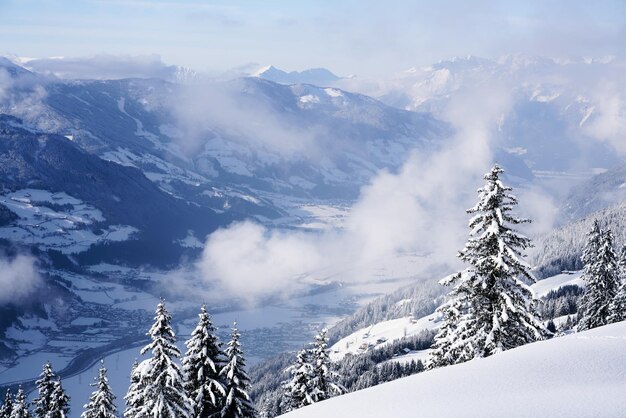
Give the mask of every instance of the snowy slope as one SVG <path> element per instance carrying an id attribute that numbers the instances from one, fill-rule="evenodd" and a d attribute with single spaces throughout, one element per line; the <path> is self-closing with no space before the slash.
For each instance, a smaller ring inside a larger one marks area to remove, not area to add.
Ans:
<path id="1" fill-rule="evenodd" d="M 392 417 L 397 418 L 423 416 L 442 417 L 623 417 L 626 409 L 626 321 L 585 332 L 528 345 L 487 358 L 423 373 L 329 400 L 285 415 L 292 418 L 321 417 Z"/>
<path id="2" fill-rule="evenodd" d="M 573 285 L 584 287 L 584 281 L 581 277 L 582 271 L 570 272 L 557 275 L 539 281 L 531 286 L 535 294 L 536 299 L 546 296 L 550 291 L 557 290 L 564 286 Z"/>
<path id="3" fill-rule="evenodd" d="M 562 209 L 565 220 L 577 220 L 613 205 L 618 204 L 626 199 L 626 164 L 622 164 L 603 173 L 597 175 L 573 188 L 568 196 L 562 204 Z"/>
<path id="4" fill-rule="evenodd" d="M 441 322 L 441 316 L 436 312 L 421 318 L 406 317 L 379 322 L 360 329 L 342 338 L 330 347 L 330 356 L 333 361 L 338 361 L 348 354 L 358 355 L 375 348 L 380 348 L 396 340 L 417 335 L 424 331 L 437 329 Z M 546 296 L 550 291 L 555 290 L 567 285 L 573 285 L 584 286 L 584 282 L 580 277 L 582 271 L 577 272 L 560 274 L 537 282 L 531 286 L 537 299 Z M 399 358 L 404 361 L 415 357 L 415 353 Z M 418 353 L 417 358 L 423 357 L 424 353 Z M 397 302 L 398 304 L 410 302 L 406 300 Z"/>
<path id="5" fill-rule="evenodd" d="M 419 319 L 407 317 L 381 322 L 359 330 L 341 339 L 331 347 L 330 357 L 332 361 L 338 361 L 348 354 L 360 354 L 372 348 L 380 348 L 399 339 L 416 335 L 425 330 L 431 330 L 439 327 L 440 322 L 438 319 L 439 315 L 435 313 Z"/>
<path id="6" fill-rule="evenodd" d="M 535 266 L 539 276 L 547 277 L 563 270 L 577 270 L 583 267 L 581 259 L 582 251 L 587 239 L 587 233 L 591 230 L 594 220 L 599 220 L 603 227 L 612 230 L 615 240 L 615 248 L 620 249 L 626 244 L 626 200 L 614 205 L 590 214 L 583 218 L 553 230 L 534 239 L 535 249 L 529 259 L 530 264 Z"/>

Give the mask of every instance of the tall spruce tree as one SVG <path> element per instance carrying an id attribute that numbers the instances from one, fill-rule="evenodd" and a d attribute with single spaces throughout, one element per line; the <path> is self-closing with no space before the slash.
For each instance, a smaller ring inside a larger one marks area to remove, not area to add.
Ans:
<path id="1" fill-rule="evenodd" d="M 8 388 L 5 393 L 5 398 L 3 403 L 0 407 L 0 418 L 9 418 L 13 407 L 13 399 L 12 394 L 10 388 Z"/>
<path id="2" fill-rule="evenodd" d="M 610 313 L 607 321 L 610 323 L 620 322 L 626 320 L 626 244 L 622 248 L 620 258 L 618 263 L 620 268 L 619 274 L 621 283 L 618 292 L 609 306 Z"/>
<path id="3" fill-rule="evenodd" d="M 134 375 L 139 380 L 136 386 L 137 390 L 135 396 L 131 399 L 126 400 L 134 406 L 125 412 L 125 416 L 137 418 L 157 417 L 162 418 L 183 418 L 191 416 L 192 410 L 192 405 L 184 391 L 182 374 L 179 365 L 174 361 L 180 357 L 180 352 L 175 344 L 176 340 L 175 334 L 171 326 L 171 317 L 166 308 L 162 299 L 156 310 L 155 321 L 147 335 L 151 338 L 152 342 L 142 349 L 141 354 L 151 351 L 152 357 L 137 365 Z"/>
<path id="4" fill-rule="evenodd" d="M 221 345 L 216 335 L 216 330 L 204 305 L 202 305 L 198 323 L 190 338 L 186 343 L 187 351 L 183 360 L 184 386 L 187 394 L 194 405 L 193 417 L 198 418 L 209 417 L 219 412 L 225 401 L 226 391 L 219 373 L 224 364 L 224 354 L 221 349 Z"/>
<path id="5" fill-rule="evenodd" d="M 623 245 L 621 249 L 620 253 L 618 257 L 619 258 L 618 263 L 620 271 L 619 274 L 622 280 L 626 280 L 626 245 Z"/>
<path id="6" fill-rule="evenodd" d="M 124 418 L 134 418 L 138 416 L 142 406 L 141 402 L 143 401 L 143 391 L 141 375 L 141 369 L 139 369 L 139 364 L 137 360 L 135 360 L 131 368 L 130 383 L 126 396 L 124 398 L 126 406 L 124 413 Z"/>
<path id="7" fill-rule="evenodd" d="M 33 400 L 34 408 L 34 414 L 35 418 L 47 418 L 49 413 L 52 409 L 53 397 L 53 393 L 55 389 L 56 376 L 52 370 L 52 366 L 50 362 L 46 362 L 43 367 L 42 373 L 40 374 L 39 378 L 36 382 L 36 386 L 38 391 L 38 396 Z"/>
<path id="8" fill-rule="evenodd" d="M 310 349 L 304 348 L 297 353 L 296 362 L 286 370 L 291 376 L 290 380 L 283 382 L 285 412 L 300 408 L 311 404 L 315 402 L 311 392 L 311 382 L 315 374 L 315 370 L 313 365 L 310 360 Z"/>
<path id="9" fill-rule="evenodd" d="M 10 418 L 32 418 L 29 410 L 28 404 L 25 393 L 21 386 L 20 386 L 16 394 L 15 398 L 10 415 Z"/>
<path id="10" fill-rule="evenodd" d="M 332 370 L 332 364 L 328 352 L 328 344 L 327 329 L 322 329 L 315 337 L 314 345 L 311 351 L 311 355 L 313 368 L 313 375 L 310 384 L 311 390 L 310 394 L 314 402 L 322 401 L 345 393 L 345 388 L 339 384 L 339 374 Z"/>
<path id="11" fill-rule="evenodd" d="M 600 226 L 600 223 L 596 218 L 593 223 L 592 228 L 587 235 L 587 240 L 581 258 L 584 266 L 590 266 L 583 271 L 583 278 L 592 273 L 591 269 L 598 259 L 599 255 L 599 251 L 603 241 L 603 231 Z"/>
<path id="12" fill-rule="evenodd" d="M 530 220 L 518 218 L 511 213 L 518 200 L 510 193 L 511 188 L 503 185 L 500 178 L 504 170 L 496 164 L 484 177 L 486 185 L 478 190 L 479 198 L 478 203 L 466 212 L 474 215 L 469 222 L 470 236 L 464 248 L 459 253 L 458 257 L 470 266 L 466 269 L 443 280 L 441 284 L 453 286 L 451 300 L 440 309 L 445 321 L 435 339 L 434 350 L 429 363 L 429 367 L 458 363 L 477 357 L 484 357 L 544 338 L 547 331 L 539 319 L 532 292 L 526 282 L 535 282 L 529 267 L 522 259 L 524 250 L 531 246 L 530 240 L 517 232 L 513 227 Z"/>
<path id="13" fill-rule="evenodd" d="M 65 418 L 69 416 L 70 410 L 70 399 L 63 388 L 60 378 L 56 377 L 58 378 L 53 382 L 53 391 L 52 389 L 50 408 L 47 414 L 46 413 L 46 418 Z"/>
<path id="14" fill-rule="evenodd" d="M 584 250 L 582 259 L 585 264 L 583 275 L 586 284 L 581 303 L 581 316 L 577 327 L 579 331 L 590 329 L 610 323 L 609 318 L 612 312 L 611 305 L 618 294 L 620 283 L 620 269 L 613 245 L 613 235 L 610 229 L 602 231 L 596 219 Z"/>
<path id="15" fill-rule="evenodd" d="M 426 367 L 430 369 L 454 364 L 468 360 L 468 357 L 463 357 L 463 341 L 458 337 L 463 335 L 462 328 L 466 322 L 460 320 L 465 317 L 465 312 L 467 304 L 467 294 L 458 291 L 455 287 L 448 296 L 448 301 L 438 308 L 437 311 L 444 320 L 433 343 L 429 360 Z"/>
<path id="16" fill-rule="evenodd" d="M 85 409 L 81 416 L 83 418 L 117 418 L 117 409 L 115 405 L 115 397 L 108 382 L 107 374 L 107 370 L 104 365 L 104 361 L 101 360 L 99 371 L 94 383 L 90 385 L 95 388 L 90 397 L 90 401 L 84 406 Z"/>
<path id="17" fill-rule="evenodd" d="M 250 382 L 245 370 L 245 361 L 239 340 L 240 340 L 240 335 L 235 322 L 231 332 L 231 339 L 228 343 L 226 350 L 226 363 L 220 373 L 225 385 L 227 395 L 223 406 L 219 416 L 222 418 L 245 418 L 254 417 L 256 414 L 252 401 L 248 393 Z"/>
<path id="18" fill-rule="evenodd" d="M 620 322 L 626 320 L 626 280 L 621 285 L 616 295 L 609 305 L 609 310 L 608 323 L 613 323 Z"/>

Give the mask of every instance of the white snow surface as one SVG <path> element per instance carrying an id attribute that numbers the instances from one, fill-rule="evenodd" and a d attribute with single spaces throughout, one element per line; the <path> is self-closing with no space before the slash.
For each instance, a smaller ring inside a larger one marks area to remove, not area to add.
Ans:
<path id="1" fill-rule="evenodd" d="M 23 189 L 0 195 L 0 202 L 16 214 L 20 218 L 11 224 L 0 228 L 0 237 L 28 245 L 38 244 L 41 249 L 55 249 L 67 254 L 77 253 L 87 250 L 91 245 L 107 241 L 125 241 L 137 232 L 136 228 L 126 225 L 111 225 L 99 235 L 89 228 L 92 224 L 105 221 L 100 210 L 63 192 L 54 193 L 49 191 L 36 189 Z"/>
<path id="2" fill-rule="evenodd" d="M 433 370 L 325 401 L 284 415 L 293 418 L 324 417 L 383 417 L 406 418 L 419 416 L 434 417 L 625 417 L 626 410 L 626 321 L 592 330 L 531 344 L 483 359 L 474 360 L 467 363 Z"/>
<path id="3" fill-rule="evenodd" d="M 348 354 L 360 354 L 374 348 L 380 348 L 394 341 L 410 336 L 417 335 L 424 330 L 437 328 L 440 324 L 439 314 L 435 313 L 416 320 L 411 317 L 407 317 L 381 322 L 359 330 L 341 339 L 330 348 L 330 357 L 332 361 L 338 361 Z"/>
<path id="4" fill-rule="evenodd" d="M 559 289 L 562 287 L 569 285 L 576 285 L 581 287 L 585 287 L 584 281 L 581 277 L 583 271 L 579 271 L 575 272 L 571 272 L 557 275 L 539 281 L 531 286 L 536 298 L 540 298 L 546 296 L 550 291 Z"/>

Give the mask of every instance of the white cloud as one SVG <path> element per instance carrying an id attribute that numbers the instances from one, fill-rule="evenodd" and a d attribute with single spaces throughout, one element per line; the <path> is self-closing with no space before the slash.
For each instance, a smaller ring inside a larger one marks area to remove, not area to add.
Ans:
<path id="1" fill-rule="evenodd" d="M 531 236 L 538 236 L 551 230 L 557 222 L 559 215 L 559 207 L 553 196 L 548 195 L 545 191 L 537 187 L 530 187 L 530 188 L 514 191 L 519 201 L 519 210 L 523 217 L 531 219 L 532 223 L 528 224 L 525 228 L 525 232 Z"/>
<path id="2" fill-rule="evenodd" d="M 623 89 L 612 85 L 605 84 L 596 89 L 593 95 L 593 112 L 588 123 L 583 125 L 583 132 L 595 139 L 609 143 L 621 154 L 626 154 L 626 103 L 623 98 L 622 93 Z"/>
<path id="3" fill-rule="evenodd" d="M 10 76 L 6 70 L 2 68 L 0 68 L 0 102 L 3 102 L 7 97 L 10 91 L 9 91 L 12 85 L 12 81 Z"/>
<path id="4" fill-rule="evenodd" d="M 301 285 L 293 279 L 318 269 L 328 262 L 325 245 L 320 246 L 316 241 L 316 237 L 303 233 L 269 231 L 263 226 L 250 222 L 242 222 L 216 232 L 208 238 L 198 269 L 203 279 L 213 283 L 219 283 L 218 288 L 225 291 L 230 295 L 240 296 L 246 299 L 251 297 L 268 296 L 274 294 L 289 294 Z M 328 237 L 318 237 L 327 243 Z"/>
<path id="5" fill-rule="evenodd" d="M 214 233 L 208 237 L 202 257 L 191 276 L 199 276 L 213 294 L 236 296 L 252 302 L 271 295 L 288 295 L 301 289 L 315 279 L 323 279 L 329 276 L 342 281 L 357 281 L 371 278 L 372 271 L 400 254 L 408 252 L 428 256 L 424 264 L 415 266 L 415 275 L 435 264 L 446 263 L 453 265 L 457 264 L 456 254 L 467 236 L 467 216 L 464 210 L 474 204 L 476 197 L 475 191 L 482 183 L 481 176 L 489 169 L 492 162 L 492 134 L 502 113 L 510 107 L 509 90 L 502 86 L 491 86 L 491 88 L 464 92 L 451 102 L 445 116 L 457 129 L 457 134 L 438 151 L 425 154 L 414 152 L 397 174 L 383 171 L 361 190 L 360 198 L 353 206 L 343 229 L 316 233 L 269 230 L 265 227 L 251 222 L 238 223 Z"/>
<path id="6" fill-rule="evenodd" d="M 29 256 L 19 255 L 12 260 L 0 259 L 0 305 L 19 302 L 33 293 L 41 284 L 41 279 L 37 271 L 34 258 Z"/>
<path id="7" fill-rule="evenodd" d="M 231 142 L 241 141 L 253 146 L 258 150 L 268 149 L 284 156 L 291 156 L 295 153 L 311 151 L 321 127 L 301 126 L 290 120 L 290 113 L 284 109 L 274 109 L 271 104 L 263 100 L 263 91 L 249 97 L 248 88 L 256 88 L 236 83 L 246 83 L 246 80 L 232 82 L 236 84 L 206 82 L 181 87 L 180 93 L 175 95 L 171 104 L 172 111 L 180 128 L 186 133 L 176 140 L 184 151 L 191 154 L 199 150 L 214 133 L 227 136 Z M 276 100 L 280 104 L 280 97 Z"/>

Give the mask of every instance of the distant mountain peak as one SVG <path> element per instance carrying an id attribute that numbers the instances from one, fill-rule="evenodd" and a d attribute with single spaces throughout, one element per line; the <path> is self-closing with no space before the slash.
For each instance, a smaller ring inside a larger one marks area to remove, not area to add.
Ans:
<path id="1" fill-rule="evenodd" d="M 336 75 L 326 68 L 313 68 L 300 71 L 295 71 L 287 72 L 272 65 L 268 65 L 260 68 L 256 71 L 250 74 L 252 77 L 256 77 L 282 84 L 303 84 L 328 85 L 333 83 L 343 78 Z"/>

